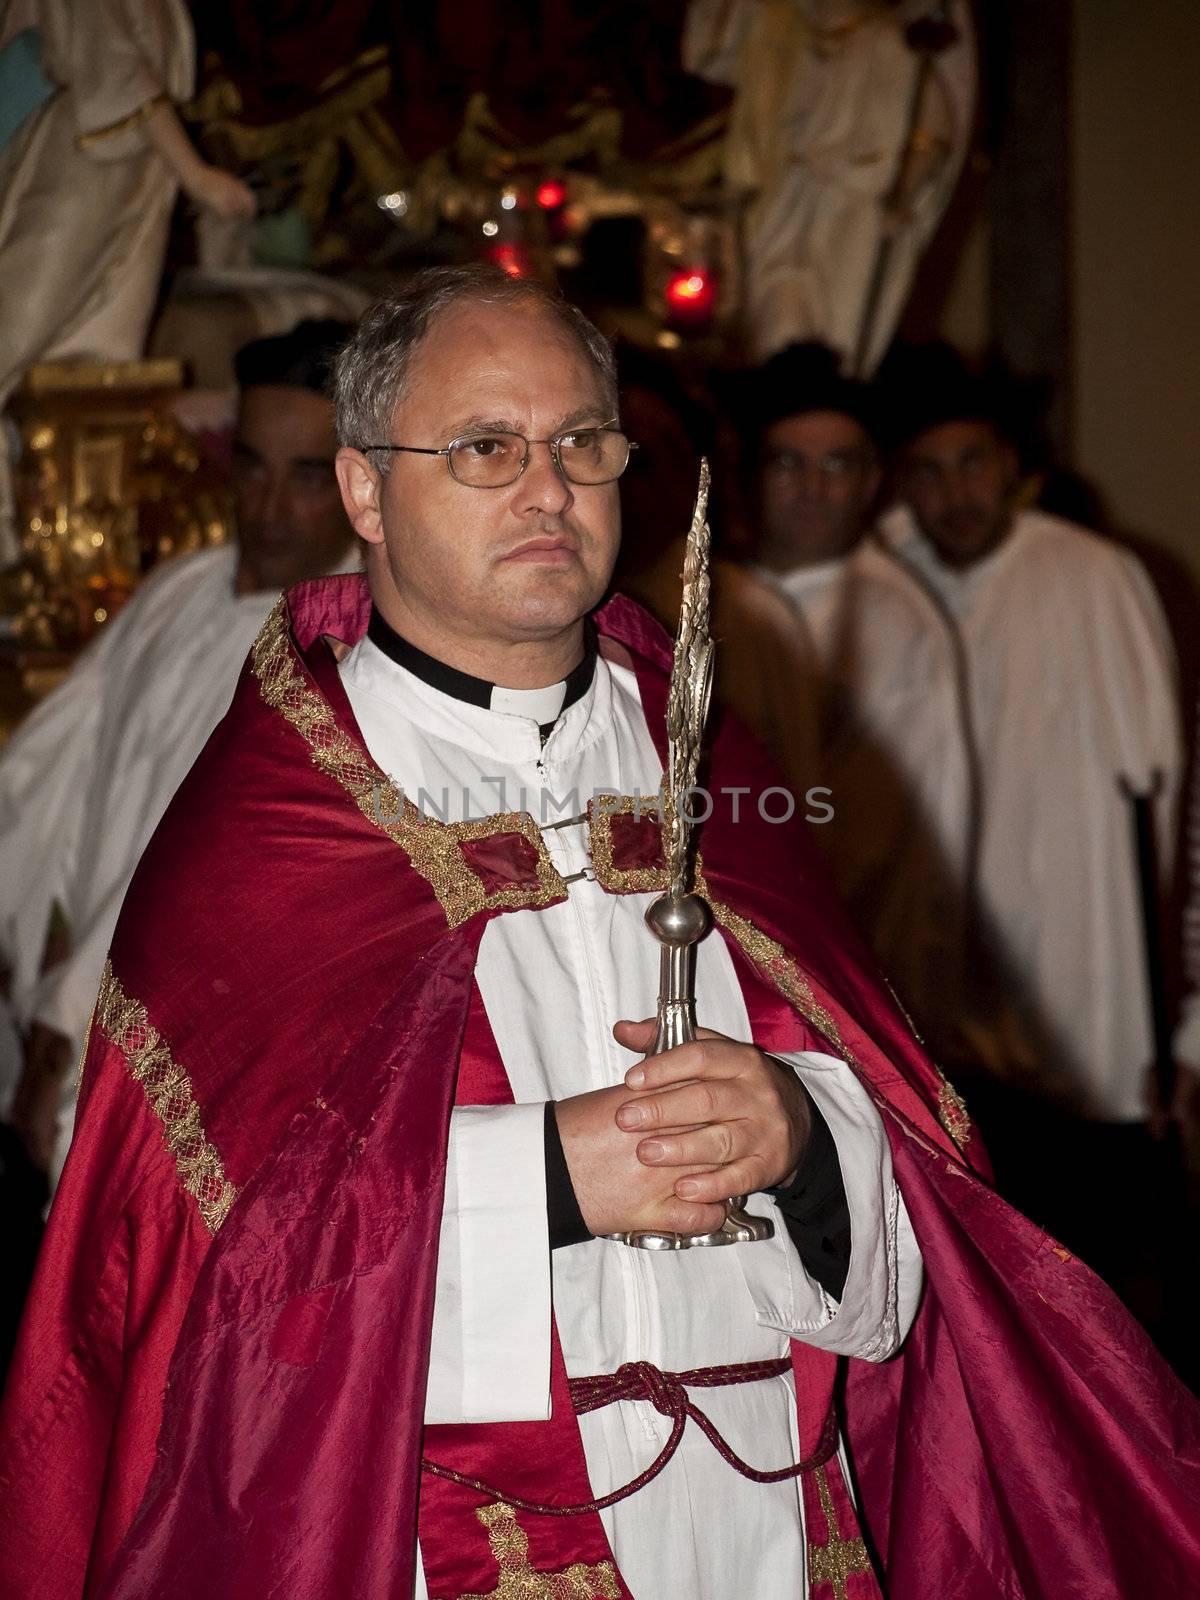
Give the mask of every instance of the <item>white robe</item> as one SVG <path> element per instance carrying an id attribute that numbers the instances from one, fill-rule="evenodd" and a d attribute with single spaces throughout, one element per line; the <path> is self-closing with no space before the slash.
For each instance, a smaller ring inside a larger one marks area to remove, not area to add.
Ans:
<path id="1" fill-rule="evenodd" d="M 983 561 L 961 572 L 943 565 L 906 508 L 884 518 L 884 537 L 936 595 L 959 632 L 968 680 L 971 732 L 981 794 L 977 898 L 999 961 L 1003 1008 L 981 1019 L 975 1043 L 984 1065 L 1097 1120 L 1134 1122 L 1145 1117 L 1144 1077 L 1153 1049 L 1131 810 L 1121 780 L 1143 792 L 1160 783 L 1153 809 L 1163 882 L 1171 877 L 1182 757 L 1173 648 L 1159 603 L 1141 563 L 1119 545 L 1040 511 L 1020 511 L 1005 541 Z"/>
<path id="2" fill-rule="evenodd" d="M 618 1083 L 635 1058 L 610 1036 L 613 1021 L 654 1014 L 658 951 L 641 918 L 652 895 L 611 896 L 593 881 L 578 881 L 559 906 L 511 913 L 489 922 L 481 943 L 475 977 L 517 1104 L 453 1112 L 426 1414 L 429 1421 L 529 1420 L 548 1417 L 550 1299 L 570 1376 L 611 1372 L 624 1361 L 644 1358 L 670 1370 L 780 1356 L 793 1335 L 822 1348 L 877 1361 L 894 1352 L 912 1322 L 920 1287 L 921 1259 L 897 1188 L 879 1116 L 845 1063 L 815 1052 L 789 1058 L 821 1109 L 837 1142 L 851 1213 L 854 1253 L 840 1306 L 805 1272 L 780 1219 L 772 1242 L 666 1255 L 597 1240 L 549 1252 L 543 1162 L 543 1102 Z M 602 655 L 590 690 L 563 713 L 542 750 L 535 695 L 528 716 L 473 707 L 428 686 L 363 640 L 341 664 L 342 679 L 371 754 L 415 802 L 422 787 L 449 820 L 526 808 L 542 823 L 577 814 L 594 791 L 654 793 L 662 773 L 630 668 Z M 757 1486 L 731 1471 L 697 1430 L 689 1427 L 675 1459 L 650 1486 L 602 1514 L 618 1567 L 639 1600 L 720 1600 L 751 1591 L 757 1600 L 797 1600 L 806 1593 L 802 1513 L 796 1482 Z M 732 1445 L 754 1465 L 780 1466 L 796 1458 L 795 1404 L 790 1378 L 705 1392 L 700 1402 Z M 665 1441 L 670 1424 L 648 1404 L 620 1403 L 580 1419 L 591 1485 L 598 1495 L 624 1483 L 648 1465 Z M 697 951 L 700 1022 L 738 1039 L 750 1039 L 746 1009 L 727 948 L 713 935 Z M 589 865 L 585 826 L 546 831 L 547 848 L 564 876 Z M 750 1209 L 771 1213 L 774 1202 L 757 1194 Z"/>
<path id="3" fill-rule="evenodd" d="M 812 828 L 815 842 L 826 852 L 839 888 L 886 975 L 936 1056 L 951 1040 L 963 1005 L 965 901 L 973 844 L 974 792 L 954 634 L 937 605 L 897 558 L 868 538 L 845 558 L 768 576 L 799 609 L 816 656 L 821 680 L 818 782 L 832 791 L 833 818 Z"/>
<path id="4" fill-rule="evenodd" d="M 238 548 L 228 545 L 175 559 L 158 567 L 84 651 L 65 681 L 23 722 L 0 755 L 0 948 L 13 971 L 13 1009 L 22 1027 L 37 1019 L 67 1036 L 79 1055 L 116 919 L 136 863 L 174 792 L 228 706 L 242 663 L 277 595 L 234 593 Z M 43 975 L 41 966 L 51 908 L 60 904 L 70 932 L 70 956 Z M 72 1129 L 73 1089 L 67 1084 L 54 1177 L 60 1169 Z"/>

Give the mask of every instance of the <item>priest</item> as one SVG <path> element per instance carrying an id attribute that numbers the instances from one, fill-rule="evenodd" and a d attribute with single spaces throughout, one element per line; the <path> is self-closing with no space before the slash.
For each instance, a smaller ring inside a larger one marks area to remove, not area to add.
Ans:
<path id="1" fill-rule="evenodd" d="M 655 626 L 620 598 L 597 610 L 616 549 L 616 481 L 627 459 L 607 349 L 588 323 L 536 286 L 473 270 L 439 269 L 368 314 L 338 369 L 341 489 L 367 553 L 367 575 L 293 588 L 258 637 L 231 709 L 144 855 L 114 939 L 83 1068 L 82 1111 L 2 1420 L 0 1578 L 29 1596 L 650 1596 L 855 1596 L 943 1593 L 1118 1596 L 1136 1581 L 1179 1587 L 1198 1556 L 1196 1410 L 1097 1281 L 976 1180 L 966 1114 L 884 998 L 803 845 L 798 818 L 782 823 L 777 774 L 733 727 L 714 751 L 698 881 L 716 922 L 698 957 L 701 1040 L 645 1061 L 655 980 L 642 911 L 664 878 L 652 797 L 661 779 L 667 652 Z M 639 1251 L 611 1234 L 710 1231 L 735 1193 L 774 1224 L 771 1238 L 721 1248 Z"/>

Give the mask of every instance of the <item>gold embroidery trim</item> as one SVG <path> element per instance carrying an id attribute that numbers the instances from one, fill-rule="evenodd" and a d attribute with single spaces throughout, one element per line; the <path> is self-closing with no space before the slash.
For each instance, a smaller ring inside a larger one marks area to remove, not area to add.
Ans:
<path id="1" fill-rule="evenodd" d="M 284 717 L 308 744 L 313 764 L 342 787 L 366 817 L 406 853 L 415 871 L 428 882 L 444 910 L 449 927 L 455 928 L 483 910 L 541 907 L 566 897 L 566 886 L 554 866 L 533 816 L 523 812 L 504 813 L 452 824 L 425 817 L 372 762 L 366 752 L 340 728 L 327 701 L 311 686 L 297 665 L 289 634 L 286 602 L 282 597 L 269 615 L 251 651 L 251 664 L 265 702 Z M 490 891 L 468 864 L 459 843 L 509 832 L 521 834 L 537 851 L 536 886 L 513 885 Z"/>
<path id="2" fill-rule="evenodd" d="M 110 124 L 77 136 L 75 141 L 78 149 L 85 150 L 131 129 L 146 121 L 160 105 L 171 104 L 170 97 L 167 93 L 159 93 L 125 116 Z"/>
<path id="3" fill-rule="evenodd" d="M 488 1532 L 490 1548 L 500 1570 L 498 1585 L 485 1593 L 464 1594 L 459 1600 L 619 1600 L 620 1590 L 613 1564 L 606 1560 L 592 1567 L 579 1562 L 557 1573 L 539 1571 L 530 1564 L 528 1557 L 528 1536 L 517 1520 L 513 1508 L 502 1501 L 475 1509 L 475 1516 Z"/>
<path id="4" fill-rule="evenodd" d="M 697 890 L 708 902 L 718 924 L 727 929 L 752 961 L 767 972 L 785 998 L 804 1018 L 812 1023 L 848 1062 L 854 1058 L 842 1040 L 836 1020 L 831 1013 L 817 1002 L 806 977 L 780 944 L 716 898 L 704 877 L 702 867 L 697 868 Z"/>
<path id="5" fill-rule="evenodd" d="M 954 1141 L 960 1151 L 964 1150 L 972 1135 L 972 1124 L 965 1102 L 935 1060 L 930 1056 L 930 1060 L 939 1079 L 938 1102 L 938 1114 L 941 1125 Z M 904 1019 L 913 1037 L 928 1055 L 925 1042 L 891 982 L 885 979 L 885 983 L 892 1001 Z"/>
<path id="6" fill-rule="evenodd" d="M 934 1066 L 940 1080 L 938 1095 L 938 1113 L 941 1124 L 960 1150 L 964 1150 L 972 1135 L 972 1123 L 965 1101 L 935 1062 Z"/>
<path id="7" fill-rule="evenodd" d="M 846 1539 L 839 1535 L 825 1466 L 816 1467 L 816 1481 L 821 1507 L 827 1526 L 828 1542 L 820 1546 L 808 1540 L 808 1563 L 810 1588 L 822 1582 L 831 1582 L 834 1600 L 847 1600 L 849 1579 L 853 1574 L 871 1573 L 873 1569 L 862 1537 Z"/>
<path id="8" fill-rule="evenodd" d="M 162 1126 L 164 1141 L 174 1159 L 183 1188 L 195 1199 L 207 1231 L 215 1235 L 226 1218 L 238 1192 L 226 1176 L 219 1154 L 206 1136 L 188 1073 L 173 1057 L 168 1044 L 150 1022 L 145 1007 L 125 993 L 109 961 L 105 967 L 93 1022 L 124 1056 L 130 1076 L 141 1088 Z"/>
<path id="9" fill-rule="evenodd" d="M 633 893 L 663 891 L 666 885 L 665 865 L 620 869 L 614 865 L 611 818 L 615 815 L 656 815 L 656 800 L 649 797 L 620 796 L 590 799 L 587 807 L 591 860 L 596 878 L 603 888 L 616 893 Z"/>
<path id="10" fill-rule="evenodd" d="M 89 1051 L 92 1033 L 96 1017 L 98 1001 L 93 1004 L 75 1073 L 73 1091 L 75 1102 L 79 1099 L 82 1089 L 85 1067 Z M 109 968 L 106 963 L 105 976 Z"/>

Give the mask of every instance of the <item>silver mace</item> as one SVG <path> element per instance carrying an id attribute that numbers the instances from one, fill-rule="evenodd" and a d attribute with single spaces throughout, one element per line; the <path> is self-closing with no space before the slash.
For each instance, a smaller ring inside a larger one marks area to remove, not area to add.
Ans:
<path id="1" fill-rule="evenodd" d="M 660 981 L 656 1035 L 650 1054 L 655 1055 L 696 1040 L 695 987 L 695 947 L 713 925 L 709 904 L 693 890 L 695 822 L 687 808 L 696 783 L 702 739 L 711 697 L 714 648 L 709 632 L 710 598 L 709 560 L 711 537 L 707 516 L 710 476 L 708 461 L 702 459 L 697 497 L 686 544 L 679 619 L 667 704 L 668 766 L 660 810 L 667 888 L 646 910 L 645 921 L 660 944 Z M 766 1240 L 774 1235 L 772 1221 L 745 1213 L 746 1196 L 732 1196 L 726 1203 L 726 1217 L 719 1230 L 691 1235 L 649 1231 L 626 1232 L 606 1236 L 641 1250 L 678 1250 Z"/>

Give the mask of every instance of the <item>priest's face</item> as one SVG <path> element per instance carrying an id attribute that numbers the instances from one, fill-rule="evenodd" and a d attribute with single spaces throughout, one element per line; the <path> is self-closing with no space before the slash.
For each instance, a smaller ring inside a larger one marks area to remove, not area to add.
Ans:
<path id="1" fill-rule="evenodd" d="M 395 452 L 382 476 L 371 468 L 372 488 L 357 452 L 344 450 L 338 466 L 355 527 L 368 543 L 367 568 L 373 599 L 389 622 L 414 643 L 445 660 L 488 674 L 489 651 L 536 657 L 547 644 L 556 649 L 603 596 L 616 555 L 620 526 L 617 482 L 582 486 L 564 479 L 545 442 L 532 443 L 524 472 L 504 487 L 473 487 L 455 480 L 444 456 Z M 574 427 L 597 426 L 615 419 L 601 376 L 583 347 L 541 306 L 467 302 L 444 309 L 414 352 L 387 438 L 390 443 L 439 449 L 463 437 L 505 431 L 543 442 Z"/>
<path id="2" fill-rule="evenodd" d="M 881 479 L 871 438 L 853 417 L 834 410 L 816 410 L 781 419 L 770 426 L 763 439 L 759 472 L 759 498 L 762 530 L 760 560 L 772 570 L 785 571 L 836 559 L 846 555 L 862 537 Z"/>
<path id="3" fill-rule="evenodd" d="M 235 432 L 233 470 L 240 558 L 237 584 L 240 592 L 279 590 L 299 580 L 327 573 L 343 563 L 353 544 L 353 532 L 342 505 L 334 465 L 336 446 L 331 402 L 311 390 L 289 386 L 251 386 L 241 392 Z"/>
<path id="4" fill-rule="evenodd" d="M 1003 541 L 1011 526 L 1020 469 L 1016 452 L 987 421 L 965 420 L 943 423 L 918 435 L 906 449 L 901 465 L 900 490 L 922 529 L 948 567 L 967 568 L 985 557 Z"/>

